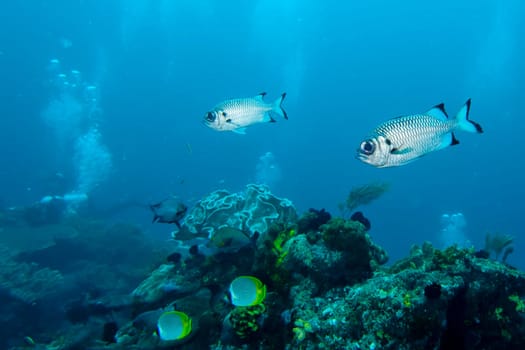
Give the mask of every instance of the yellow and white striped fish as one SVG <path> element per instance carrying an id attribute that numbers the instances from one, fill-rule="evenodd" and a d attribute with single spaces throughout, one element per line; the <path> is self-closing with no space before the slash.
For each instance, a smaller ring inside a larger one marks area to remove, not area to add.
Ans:
<path id="1" fill-rule="evenodd" d="M 400 117 L 389 120 L 381 124 L 374 129 L 371 135 L 361 142 L 356 157 L 365 163 L 379 168 L 404 165 L 434 151 L 459 144 L 454 134 L 455 130 L 461 130 L 474 133 L 482 133 L 483 129 L 479 124 L 469 119 L 471 101 L 469 98 L 453 119 L 449 119 L 442 102 L 425 113 Z"/>
<path id="2" fill-rule="evenodd" d="M 276 122 L 275 115 L 279 116 L 285 119 L 289 118 L 281 105 L 287 93 L 284 93 L 272 103 L 267 103 L 262 99 L 266 94 L 264 92 L 254 97 L 233 99 L 227 100 L 218 104 L 210 111 L 206 113 L 203 122 L 209 127 L 218 131 L 231 131 L 242 134 L 245 134 L 246 127 L 254 124 L 266 122 Z"/>

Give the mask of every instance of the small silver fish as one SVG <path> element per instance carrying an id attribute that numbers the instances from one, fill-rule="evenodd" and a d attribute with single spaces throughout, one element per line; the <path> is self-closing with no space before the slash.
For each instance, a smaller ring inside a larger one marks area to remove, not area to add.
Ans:
<path id="1" fill-rule="evenodd" d="M 400 117 L 389 120 L 379 125 L 368 138 L 361 142 L 356 157 L 366 163 L 379 168 L 404 165 L 431 152 L 459 144 L 454 134 L 455 130 L 461 130 L 474 133 L 482 133 L 483 129 L 479 124 L 469 119 L 471 101 L 469 98 L 453 119 L 449 119 L 442 102 L 425 113 Z"/>
<path id="2" fill-rule="evenodd" d="M 209 127 L 218 131 L 231 131 L 245 135 L 245 127 L 255 124 L 266 122 L 276 122 L 273 115 L 277 115 L 285 119 L 289 118 L 282 107 L 282 103 L 287 93 L 284 93 L 272 103 L 266 103 L 262 98 L 267 94 L 263 92 L 255 97 L 234 99 L 227 100 L 218 104 L 210 111 L 205 114 L 204 123 Z"/>

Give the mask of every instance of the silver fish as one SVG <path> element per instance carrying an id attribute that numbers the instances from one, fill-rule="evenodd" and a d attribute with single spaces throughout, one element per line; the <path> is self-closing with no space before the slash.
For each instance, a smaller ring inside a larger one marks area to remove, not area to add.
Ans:
<path id="1" fill-rule="evenodd" d="M 272 103 L 266 103 L 262 98 L 267 94 L 263 92 L 255 97 L 234 99 L 227 100 L 218 104 L 210 111 L 205 114 L 204 123 L 209 127 L 218 131 L 231 131 L 245 135 L 245 127 L 255 124 L 266 122 L 276 122 L 273 116 L 277 115 L 285 119 L 289 118 L 282 107 L 282 103 L 287 93 L 284 93 Z"/>
<path id="2" fill-rule="evenodd" d="M 483 129 L 479 124 L 469 119 L 471 101 L 469 98 L 453 119 L 449 119 L 442 102 L 425 113 L 400 117 L 389 120 L 379 125 L 360 145 L 356 157 L 366 163 L 379 168 L 404 165 L 434 151 L 459 144 L 454 134 L 455 130 L 461 130 L 474 133 L 482 133 Z"/>

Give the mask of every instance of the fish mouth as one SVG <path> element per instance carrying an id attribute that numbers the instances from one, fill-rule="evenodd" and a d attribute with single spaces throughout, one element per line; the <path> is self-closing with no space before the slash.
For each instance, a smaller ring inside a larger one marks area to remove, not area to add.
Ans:
<path id="1" fill-rule="evenodd" d="M 355 158 L 364 162 L 368 162 L 369 156 L 365 154 L 358 149 L 355 155 Z"/>
<path id="2" fill-rule="evenodd" d="M 358 151 L 355 156 L 355 158 L 366 164 L 367 164 L 378 167 L 376 166 L 379 166 L 373 162 L 375 161 L 371 159 L 370 155 L 368 155 L 358 150 Z"/>
<path id="3" fill-rule="evenodd" d="M 208 127 L 210 127 L 214 124 L 205 118 L 204 117 L 201 121 L 202 124 Z"/>

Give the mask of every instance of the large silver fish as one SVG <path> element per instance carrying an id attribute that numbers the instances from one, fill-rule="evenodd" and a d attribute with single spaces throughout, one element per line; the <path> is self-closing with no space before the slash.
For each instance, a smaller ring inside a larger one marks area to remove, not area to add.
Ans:
<path id="1" fill-rule="evenodd" d="M 204 123 L 211 128 L 220 131 L 231 131 L 245 135 L 245 127 L 255 124 L 266 122 L 275 122 L 275 115 L 288 119 L 287 115 L 282 107 L 282 103 L 287 93 L 284 93 L 272 103 L 266 103 L 262 98 L 267 94 L 263 92 L 255 97 L 234 99 L 227 100 L 218 104 L 210 111 L 205 114 Z"/>
<path id="2" fill-rule="evenodd" d="M 357 152 L 357 158 L 366 163 L 376 167 L 390 167 L 404 165 L 434 151 L 459 144 L 454 134 L 455 130 L 461 130 L 474 133 L 483 133 L 482 127 L 476 122 L 469 120 L 469 114 L 471 101 L 469 98 L 453 119 L 449 119 L 442 102 L 425 113 L 400 117 L 389 120 L 381 124 L 373 131 L 369 137 L 362 141 Z"/>

